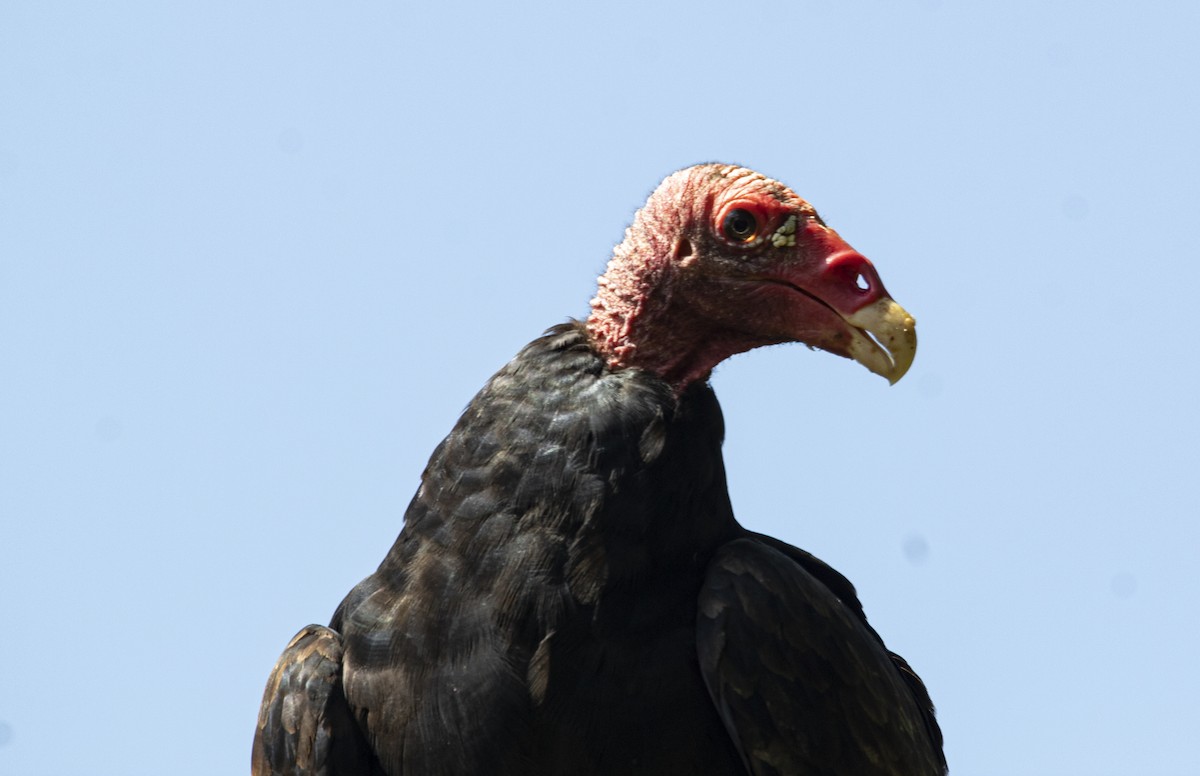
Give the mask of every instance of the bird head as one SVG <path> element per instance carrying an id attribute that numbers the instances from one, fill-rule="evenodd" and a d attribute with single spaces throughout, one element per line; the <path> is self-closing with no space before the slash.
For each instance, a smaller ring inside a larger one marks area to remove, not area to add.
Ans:
<path id="1" fill-rule="evenodd" d="M 851 359 L 895 384 L 910 367 L 916 352 L 915 320 L 889 296 L 872 264 L 823 222 L 811 205 L 782 184 L 742 167 L 707 163 L 680 171 L 665 179 L 638 213 L 601 278 L 587 326 L 593 343 L 612 368 L 642 368 L 659 374 L 680 391 L 731 355 L 764 345 L 795 341 Z"/>

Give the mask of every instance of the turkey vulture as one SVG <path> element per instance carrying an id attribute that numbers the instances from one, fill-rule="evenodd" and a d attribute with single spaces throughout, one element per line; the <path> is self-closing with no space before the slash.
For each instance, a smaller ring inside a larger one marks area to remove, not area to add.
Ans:
<path id="1" fill-rule="evenodd" d="M 291 641 L 273 669 L 262 702 L 252 756 L 254 774 L 433 776 L 609 774 L 781 774 L 930 775 L 946 773 L 942 739 L 929 696 L 918 676 L 870 627 L 851 583 L 817 557 L 737 524 L 729 501 L 722 458 L 723 418 L 707 377 L 718 362 L 753 347 L 795 341 L 855 360 L 895 383 L 916 355 L 915 321 L 890 298 L 871 263 L 826 226 L 812 206 L 777 181 L 737 166 L 704 163 L 668 176 L 636 215 L 602 277 L 587 320 L 558 325 L 527 346 L 483 387 L 429 460 L 398 537 L 378 569 L 347 594 L 328 627 L 309 625 Z"/>

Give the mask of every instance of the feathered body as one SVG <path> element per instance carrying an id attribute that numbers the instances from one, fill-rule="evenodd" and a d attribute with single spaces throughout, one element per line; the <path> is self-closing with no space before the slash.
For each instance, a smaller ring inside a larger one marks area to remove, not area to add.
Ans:
<path id="1" fill-rule="evenodd" d="M 803 551 L 745 530 L 736 522 L 728 497 L 721 451 L 724 421 L 702 364 L 728 355 L 708 342 L 662 368 L 647 368 L 656 349 L 628 338 L 648 317 L 676 325 L 679 317 L 661 312 L 687 300 L 658 300 L 656 313 L 643 312 L 667 280 L 617 277 L 609 266 L 610 298 L 602 288 L 591 322 L 559 325 L 525 348 L 480 391 L 429 461 L 398 538 L 378 570 L 349 593 L 327 627 L 309 626 L 288 646 L 267 687 L 254 748 L 254 773 L 462 776 L 469 774 L 939 774 L 944 772 L 940 735 L 923 684 L 868 626 L 852 587 L 842 576 Z M 688 233 L 684 216 L 654 250 L 682 253 L 677 236 Z M 691 235 L 681 260 L 704 250 L 703 240 Z"/>

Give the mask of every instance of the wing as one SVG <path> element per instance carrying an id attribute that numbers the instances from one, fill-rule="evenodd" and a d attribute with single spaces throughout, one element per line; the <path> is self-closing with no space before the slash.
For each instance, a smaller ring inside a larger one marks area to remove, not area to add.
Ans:
<path id="1" fill-rule="evenodd" d="M 382 773 L 375 764 L 374 756 L 355 723 L 342 691 L 342 641 L 337 632 L 318 625 L 310 625 L 301 630 L 291 641 L 277 662 L 269 679 L 260 710 L 252 757 L 252 773 L 256 776 L 336 776 Z"/>
<path id="2" fill-rule="evenodd" d="M 857 773 L 863 776 L 932 776 L 946 772 L 940 734 L 925 687 L 902 659 L 890 653 L 864 619 L 852 586 L 836 571 L 798 549 L 764 538 L 740 538 L 723 546 L 710 563 L 699 601 L 696 642 L 702 672 L 711 696 L 748 769 L 756 775 Z"/>

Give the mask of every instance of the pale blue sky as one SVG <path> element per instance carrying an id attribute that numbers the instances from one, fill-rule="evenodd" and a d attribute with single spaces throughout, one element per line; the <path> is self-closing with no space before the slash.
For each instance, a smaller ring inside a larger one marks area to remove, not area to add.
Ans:
<path id="1" fill-rule="evenodd" d="M 741 522 L 811 550 L 855 581 L 874 625 L 923 674 L 938 705 L 952 771 L 973 776 L 1197 774 L 1199 714 L 1196 303 L 1200 177 L 1200 5 L 1189 2 L 881 2 L 751 4 L 62 3 L 6 2 L 0 10 L 0 774 L 26 776 L 245 773 L 259 697 L 273 661 L 297 628 L 327 619 L 339 600 L 387 551 L 428 454 L 486 378 L 546 326 L 585 313 L 596 277 L 636 207 L 666 173 L 701 160 L 739 161 L 787 182 L 877 266 L 890 292 L 918 318 L 921 348 L 909 377 L 893 388 L 855 364 L 793 345 L 736 357 L 713 378 L 727 415 L 730 488 Z"/>

